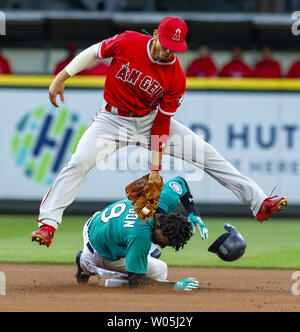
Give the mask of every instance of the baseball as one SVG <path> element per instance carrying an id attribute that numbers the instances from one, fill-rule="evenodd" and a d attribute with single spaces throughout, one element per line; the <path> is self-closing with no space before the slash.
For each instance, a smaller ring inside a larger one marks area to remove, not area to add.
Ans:
<path id="1" fill-rule="evenodd" d="M 147 207 L 145 207 L 142 209 L 142 213 L 145 215 L 149 215 L 150 211 Z"/>

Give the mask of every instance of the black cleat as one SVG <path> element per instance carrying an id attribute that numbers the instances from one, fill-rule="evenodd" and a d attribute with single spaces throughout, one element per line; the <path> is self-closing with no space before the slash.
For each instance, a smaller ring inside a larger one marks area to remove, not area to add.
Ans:
<path id="1" fill-rule="evenodd" d="M 82 284 L 86 284 L 91 276 L 84 274 L 82 269 L 80 265 L 80 259 L 83 251 L 82 250 L 78 252 L 76 257 L 77 271 L 76 278 L 78 283 Z"/>

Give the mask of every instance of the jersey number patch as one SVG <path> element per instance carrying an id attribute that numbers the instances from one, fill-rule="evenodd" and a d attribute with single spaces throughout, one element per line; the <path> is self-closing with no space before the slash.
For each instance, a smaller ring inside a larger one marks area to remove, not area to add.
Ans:
<path id="1" fill-rule="evenodd" d="M 121 204 L 117 204 L 112 207 L 108 216 L 106 214 L 108 210 L 108 208 L 104 210 L 102 214 L 101 215 L 101 221 L 105 223 L 110 222 L 108 221 L 112 218 L 116 218 L 120 216 L 126 209 L 126 204 L 124 203 L 119 203 Z"/>

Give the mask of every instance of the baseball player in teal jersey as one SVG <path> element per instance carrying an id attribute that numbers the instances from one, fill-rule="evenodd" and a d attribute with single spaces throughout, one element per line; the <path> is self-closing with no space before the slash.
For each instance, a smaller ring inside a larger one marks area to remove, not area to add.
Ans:
<path id="1" fill-rule="evenodd" d="M 163 190 L 160 197 L 159 206 L 153 218 L 142 226 L 142 221 L 138 217 L 133 208 L 130 200 L 124 200 L 113 203 L 103 210 L 95 213 L 88 221 L 84 227 L 83 233 L 84 241 L 84 249 L 77 254 L 76 261 L 78 267 L 77 278 L 78 283 L 86 283 L 91 275 L 95 275 L 101 278 L 108 275 L 117 274 L 123 278 L 124 283 L 128 283 L 131 288 L 140 286 L 150 282 L 166 282 L 168 270 L 165 262 L 150 255 L 158 247 L 172 246 L 176 251 L 183 248 L 192 235 L 196 225 L 198 226 L 202 240 L 207 238 L 208 232 L 194 204 L 192 196 L 185 180 L 180 177 L 176 177 L 165 183 Z M 190 290 L 200 285 L 194 278 L 185 278 L 174 285 L 176 289 Z M 189 217 L 171 213 L 178 205 L 180 201 Z"/>

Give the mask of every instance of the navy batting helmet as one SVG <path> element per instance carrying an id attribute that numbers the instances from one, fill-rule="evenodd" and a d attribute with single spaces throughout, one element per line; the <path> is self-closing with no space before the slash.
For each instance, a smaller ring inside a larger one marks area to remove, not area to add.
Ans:
<path id="1" fill-rule="evenodd" d="M 229 232 L 222 234 L 208 249 L 209 252 L 216 253 L 223 261 L 234 261 L 240 258 L 245 253 L 246 247 L 246 242 L 242 235 L 238 232 L 236 228 L 229 224 L 224 224 L 224 229 Z"/>

